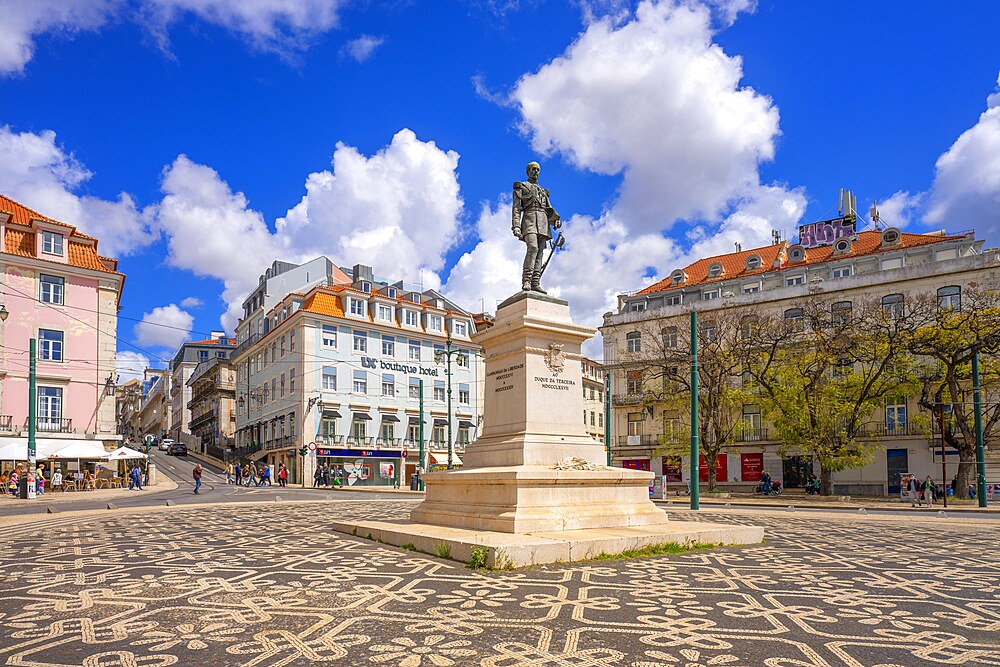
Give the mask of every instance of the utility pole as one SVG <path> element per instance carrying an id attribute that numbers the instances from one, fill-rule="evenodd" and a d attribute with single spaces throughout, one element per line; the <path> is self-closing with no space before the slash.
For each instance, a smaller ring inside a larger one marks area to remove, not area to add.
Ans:
<path id="1" fill-rule="evenodd" d="M 697 342 L 698 325 L 696 311 L 691 311 L 691 340 L 691 433 L 690 456 L 690 479 L 691 495 L 690 506 L 692 510 L 700 509 L 699 484 L 700 467 L 699 462 L 699 421 L 698 408 L 699 400 L 698 377 Z"/>
<path id="2" fill-rule="evenodd" d="M 419 481 L 419 488 L 423 491 L 424 485 L 422 477 L 424 468 L 425 446 L 425 435 L 424 388 L 424 381 L 422 377 L 419 380 L 419 422 L 418 426 L 419 452 L 418 466 L 417 470 Z"/>
<path id="3" fill-rule="evenodd" d="M 36 499 L 35 473 L 37 465 L 36 456 L 37 404 L 36 371 L 36 348 L 37 342 L 36 337 L 31 337 L 29 345 L 29 385 L 28 408 L 28 437 L 27 446 L 28 468 L 26 472 L 27 490 L 27 499 Z"/>
<path id="4" fill-rule="evenodd" d="M 978 506 L 982 508 L 987 508 L 985 458 L 982 418 L 981 393 L 979 370 L 979 356 L 978 348 L 973 351 L 972 362 L 973 396 L 974 406 L 974 420 L 976 440 L 976 455 L 977 477 L 976 491 Z"/>
<path id="5" fill-rule="evenodd" d="M 611 467 L 612 463 L 611 448 L 611 439 L 612 435 L 611 422 L 611 381 L 610 374 L 605 367 L 604 374 L 605 385 L 604 408 L 605 415 L 604 419 L 606 456 L 607 458 L 606 466 Z"/>
<path id="6" fill-rule="evenodd" d="M 939 403 L 939 423 L 941 434 L 940 443 L 941 447 L 943 495 L 943 506 L 947 509 L 947 485 L 946 462 L 946 455 L 944 403 Z"/>

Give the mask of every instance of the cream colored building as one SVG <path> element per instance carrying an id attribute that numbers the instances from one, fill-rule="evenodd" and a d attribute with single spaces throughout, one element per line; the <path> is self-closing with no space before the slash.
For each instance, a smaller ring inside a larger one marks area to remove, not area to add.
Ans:
<path id="1" fill-rule="evenodd" d="M 773 312 L 791 312 L 796 304 L 812 294 L 835 303 L 863 298 L 881 298 L 883 308 L 921 294 L 936 294 L 940 302 L 956 303 L 968 287 L 1000 285 L 1000 250 L 983 250 L 984 243 L 971 232 L 954 235 L 904 233 L 895 228 L 882 231 L 866 231 L 831 240 L 829 244 L 809 248 L 788 242 L 702 259 L 672 272 L 668 277 L 636 293 L 620 296 L 618 312 L 605 314 L 603 327 L 606 367 L 611 374 L 612 414 L 612 448 L 614 465 L 650 470 L 667 476 L 669 482 L 683 483 L 689 479 L 689 458 L 679 462 L 663 457 L 660 443 L 677 425 L 649 414 L 623 363 L 642 346 L 640 331 L 675 331 L 689 326 L 690 311 L 698 311 L 703 322 L 714 311 L 736 306 Z M 835 493 L 863 495 L 897 494 L 901 471 L 941 478 L 941 456 L 925 428 L 914 428 L 914 418 L 920 409 L 915 396 L 888 402 L 872 417 L 873 437 L 882 445 L 873 462 L 863 467 L 834 474 Z M 793 453 L 779 454 L 779 442 L 754 405 L 745 405 L 743 415 L 747 427 L 718 460 L 717 480 L 724 486 L 753 487 L 763 470 L 789 487 L 801 486 L 812 469 L 811 459 Z M 988 454 L 988 481 L 1000 478 L 995 454 Z M 958 456 L 954 451 L 945 454 L 949 478 L 957 468 Z"/>
<path id="2" fill-rule="evenodd" d="M 605 383 L 603 367 L 598 363 L 585 357 L 582 361 L 582 379 L 584 403 L 584 421 L 587 432 L 596 440 L 604 444 L 605 396 Z"/>
<path id="3" fill-rule="evenodd" d="M 148 434 L 158 439 L 166 437 L 171 425 L 171 415 L 169 391 L 171 376 L 167 370 L 148 369 L 144 370 L 143 395 L 138 417 L 139 427 L 138 437 L 144 439 Z"/>
<path id="4" fill-rule="evenodd" d="M 221 460 L 227 460 L 234 447 L 234 436 L 236 420 L 236 406 L 235 399 L 236 387 L 234 370 L 228 358 L 214 357 L 198 363 L 188 381 L 191 397 L 188 406 L 191 416 L 188 428 L 193 437 L 200 441 L 201 451 Z"/>

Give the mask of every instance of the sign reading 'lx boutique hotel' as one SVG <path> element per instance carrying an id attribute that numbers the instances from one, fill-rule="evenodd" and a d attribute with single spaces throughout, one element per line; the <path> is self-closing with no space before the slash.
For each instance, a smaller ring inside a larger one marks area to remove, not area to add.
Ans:
<path id="1" fill-rule="evenodd" d="M 430 376 L 438 376 L 440 370 L 436 368 L 410 365 L 397 362 L 385 361 L 368 357 L 361 357 L 362 368 L 378 369 L 399 372 L 407 374 L 416 374 Z"/>

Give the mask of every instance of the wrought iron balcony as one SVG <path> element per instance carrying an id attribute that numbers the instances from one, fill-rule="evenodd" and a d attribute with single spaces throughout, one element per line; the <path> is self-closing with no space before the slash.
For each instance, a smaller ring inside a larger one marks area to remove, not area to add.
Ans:
<path id="1" fill-rule="evenodd" d="M 72 425 L 72 419 L 68 418 L 38 418 L 36 421 L 36 429 L 38 432 L 55 433 L 69 433 L 73 432 Z M 29 421 L 26 419 L 24 423 L 24 429 L 28 429 Z"/>
<path id="2" fill-rule="evenodd" d="M 0 415 L 0 431 L 5 432 L 13 432 L 13 419 L 12 415 Z"/>
<path id="3" fill-rule="evenodd" d="M 647 392 L 634 393 L 618 394 L 612 395 L 612 404 L 617 406 L 632 405 L 638 405 L 643 403 L 647 396 Z"/>
<path id="4" fill-rule="evenodd" d="M 628 447 L 651 447 L 660 446 L 663 434 L 641 434 L 639 435 L 619 435 L 617 441 L 617 447 L 621 448 Z"/>
<path id="5" fill-rule="evenodd" d="M 212 409 L 207 411 L 206 411 L 194 418 L 189 422 L 189 429 L 193 430 L 217 418 L 217 410 Z"/>
<path id="6" fill-rule="evenodd" d="M 763 427 L 761 428 L 745 429 L 736 434 L 735 440 L 738 442 L 756 442 L 768 440 L 768 429 Z"/>

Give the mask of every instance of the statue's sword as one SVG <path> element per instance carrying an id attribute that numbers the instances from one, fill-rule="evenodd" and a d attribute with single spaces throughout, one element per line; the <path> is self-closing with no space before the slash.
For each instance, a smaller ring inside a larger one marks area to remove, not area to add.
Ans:
<path id="1" fill-rule="evenodd" d="M 549 263 L 557 249 L 561 249 L 565 243 L 565 238 L 561 232 L 558 232 L 556 238 L 550 241 L 550 252 L 542 266 L 540 272 L 540 277 L 543 275 Z"/>

